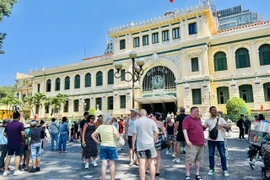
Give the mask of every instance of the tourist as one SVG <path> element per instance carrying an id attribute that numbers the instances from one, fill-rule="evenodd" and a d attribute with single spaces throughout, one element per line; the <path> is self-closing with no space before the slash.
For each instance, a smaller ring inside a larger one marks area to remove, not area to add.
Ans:
<path id="1" fill-rule="evenodd" d="M 77 140 L 78 140 L 78 135 L 77 137 L 78 131 L 78 124 L 75 120 L 74 125 L 74 139 Z"/>
<path id="2" fill-rule="evenodd" d="M 5 164 L 4 163 L 7 153 L 8 148 L 7 145 L 8 144 L 7 141 L 7 137 L 5 136 L 4 135 L 5 128 L 6 126 L 10 121 L 11 120 L 4 120 L 2 126 L 1 128 L 0 126 L 0 153 L 1 151 L 0 160 L 0 172 L 4 172 L 4 168 Z"/>
<path id="3" fill-rule="evenodd" d="M 51 149 L 53 152 L 54 148 L 54 141 L 55 143 L 56 150 L 58 148 L 58 144 L 59 128 L 59 124 L 55 122 L 57 120 L 54 118 L 52 118 L 51 122 L 48 128 L 50 133 L 51 139 Z"/>
<path id="4" fill-rule="evenodd" d="M 26 139 L 25 137 L 24 148 L 24 153 L 23 164 L 22 168 L 23 167 L 25 171 L 28 171 L 29 169 L 30 151 L 29 146 L 29 139 L 28 139 L 30 132 L 30 128 L 29 126 L 25 128 L 25 135 Z"/>
<path id="5" fill-rule="evenodd" d="M 170 152 L 170 147 L 172 150 L 172 154 L 173 156 L 175 152 L 174 151 L 175 136 L 174 135 L 174 122 L 173 124 L 171 116 L 169 116 L 167 117 L 166 130 L 168 142 L 168 148 L 166 152 L 167 156 Z"/>
<path id="6" fill-rule="evenodd" d="M 265 120 L 265 118 L 263 114 L 259 114 L 258 118 L 258 122 L 262 122 L 260 121 Z"/>
<path id="7" fill-rule="evenodd" d="M 123 138 L 124 134 L 124 124 L 123 120 L 124 122 L 123 117 L 120 117 L 119 126 L 119 133 L 122 138 Z"/>
<path id="8" fill-rule="evenodd" d="M 74 124 L 71 125 L 70 134 L 70 142 L 74 141 L 75 129 Z"/>
<path id="9" fill-rule="evenodd" d="M 102 115 L 99 115 L 96 122 L 96 128 L 97 128 L 101 125 L 103 124 L 103 119 Z"/>
<path id="10" fill-rule="evenodd" d="M 180 156 L 181 151 L 181 147 L 182 145 L 182 150 L 185 155 L 185 138 L 183 132 L 182 125 L 183 121 L 187 115 L 185 113 L 185 109 L 186 108 L 182 107 L 180 109 L 180 113 L 178 116 L 177 114 L 175 126 L 176 140 L 176 156 L 174 160 L 172 161 L 176 163 L 181 163 Z"/>
<path id="11" fill-rule="evenodd" d="M 158 157 L 157 156 L 157 153 L 155 147 L 155 143 L 157 140 L 159 133 L 156 123 L 146 116 L 147 114 L 146 110 L 142 109 L 141 111 L 140 109 L 140 117 L 139 119 L 135 121 L 134 127 L 134 131 L 132 141 L 132 147 L 135 151 L 135 145 L 136 145 L 139 162 L 139 170 L 140 178 L 141 180 L 145 180 L 145 175 L 147 171 L 147 168 L 149 165 L 150 169 L 150 179 L 153 180 L 155 179 L 156 172 L 155 167 L 154 158 Z M 136 140 L 137 142 L 137 146 L 136 144 Z"/>
<path id="12" fill-rule="evenodd" d="M 59 138 L 59 144 L 58 149 L 59 147 L 59 153 L 63 153 L 61 152 L 67 153 L 66 148 L 66 146 L 68 138 L 69 127 L 68 120 L 66 117 L 63 117 L 62 120 L 62 124 L 61 124 L 59 129 L 60 133 Z M 63 147 L 63 152 L 62 149 L 62 145 Z"/>
<path id="13" fill-rule="evenodd" d="M 30 124 L 31 129 L 29 134 L 28 143 L 28 149 L 30 149 L 30 154 L 32 162 L 32 168 L 27 172 L 32 173 L 34 173 L 40 171 L 40 165 L 41 151 L 42 145 L 41 147 L 42 139 L 42 133 L 44 130 L 42 129 L 46 128 L 46 124 L 45 123 L 41 121 L 40 126 L 38 126 L 38 122 L 36 120 L 32 120 Z"/>
<path id="14" fill-rule="evenodd" d="M 247 116 L 245 116 L 245 122 L 244 120 L 245 128 L 245 134 L 249 134 L 249 132 L 251 125 L 251 121 L 249 120 Z"/>
<path id="15" fill-rule="evenodd" d="M 44 151 L 44 139 L 47 138 L 45 125 L 44 127 L 42 126 L 46 123 L 42 120 L 41 119 L 40 124 L 43 128 L 42 127 L 41 138 L 41 151 Z"/>
<path id="16" fill-rule="evenodd" d="M 200 169 L 201 163 L 203 159 L 204 153 L 204 148 L 206 145 L 204 139 L 204 132 L 203 127 L 201 121 L 199 117 L 199 108 L 194 106 L 190 110 L 190 115 L 186 117 L 185 118 L 183 122 L 183 131 L 185 139 L 186 145 L 186 159 L 185 157 L 186 163 L 186 175 L 185 179 L 191 179 L 190 176 L 190 168 L 193 163 L 195 163 L 196 168 L 196 172 L 195 179 L 198 180 L 202 180 L 202 178 L 200 174 Z"/>
<path id="17" fill-rule="evenodd" d="M 226 129 L 229 129 L 229 126 L 223 118 L 218 116 L 217 109 L 215 106 L 211 106 L 209 109 L 210 115 L 211 113 L 211 117 L 207 119 L 204 123 L 204 127 L 205 129 L 208 128 L 210 132 L 212 130 L 216 127 L 216 123 L 218 126 L 217 125 L 218 131 L 218 135 L 216 139 L 212 139 L 209 135 L 208 139 L 209 159 L 209 165 L 210 169 L 208 173 L 210 176 L 214 175 L 215 171 L 214 167 L 215 167 L 215 157 L 216 148 L 218 149 L 221 160 L 221 163 L 224 176 L 229 176 L 229 174 L 227 170 L 227 162 L 226 157 L 225 142 L 226 134 L 225 136 Z"/>
<path id="18" fill-rule="evenodd" d="M 85 111 L 87 112 L 84 112 L 83 117 L 84 115 L 84 119 L 80 121 L 79 128 L 80 126 L 79 130 L 80 129 L 81 145 L 82 150 L 81 153 L 81 162 L 84 163 L 85 161 L 84 152 L 84 148 L 82 144 L 82 138 L 83 128 L 85 124 L 87 121 L 88 115 L 89 117 L 89 112 Z"/>
<path id="19" fill-rule="evenodd" d="M 239 129 L 239 138 L 240 140 L 244 140 L 245 139 L 244 136 L 244 129 L 245 125 L 244 120 L 244 115 L 242 114 L 241 113 L 240 118 L 237 122 L 236 124 Z"/>
<path id="20" fill-rule="evenodd" d="M 161 147 L 162 139 L 162 135 L 165 135 L 165 130 L 164 125 L 161 121 L 162 115 L 161 117 L 161 113 L 160 113 L 154 112 L 156 113 L 151 113 L 150 116 L 151 119 L 154 120 L 155 123 L 158 129 L 159 133 L 159 135 L 157 141 L 155 143 L 155 148 L 157 153 L 157 157 L 155 158 L 156 162 L 156 172 L 155 176 L 160 176 L 160 172 L 161 162 L 162 158 L 161 160 Z"/>
<path id="21" fill-rule="evenodd" d="M 134 108 L 130 110 L 131 113 L 129 118 L 126 121 L 125 134 L 127 142 L 128 140 L 129 150 L 129 155 L 130 159 L 129 166 L 131 166 L 136 162 L 135 157 L 135 153 L 132 147 L 132 138 L 134 131 L 134 124 L 135 122 L 138 118 L 139 111 L 135 108 Z"/>
<path id="22" fill-rule="evenodd" d="M 112 117 L 108 115 L 104 117 L 104 121 L 102 125 L 100 125 L 92 135 L 92 137 L 97 144 L 100 144 L 100 160 L 102 160 L 102 169 L 101 167 L 102 180 L 106 180 L 106 173 L 108 161 L 109 159 L 110 167 L 110 172 L 111 176 L 110 179 L 113 180 L 115 179 L 115 169 L 116 171 L 115 161 L 118 160 L 118 154 L 116 146 L 116 140 L 120 138 L 120 136 L 118 132 L 114 126 L 112 124 Z M 100 141 L 98 138 L 100 135 Z"/>
<path id="23" fill-rule="evenodd" d="M 86 163 L 85 164 L 85 169 L 88 169 L 89 167 L 89 159 L 92 158 L 93 160 L 93 162 L 92 163 L 95 168 L 97 166 L 96 159 L 96 158 L 98 154 L 97 144 L 93 139 L 91 135 L 92 135 L 95 130 L 96 130 L 94 120 L 95 122 L 95 116 L 91 115 L 89 115 L 87 119 L 87 124 L 86 122 L 83 128 L 82 141 L 82 143 L 84 147 L 84 154 Z"/>
<path id="24" fill-rule="evenodd" d="M 13 115 L 13 121 L 7 124 L 7 125 L 4 131 L 4 135 L 7 137 L 8 141 L 8 157 L 6 158 L 5 165 L 5 170 L 3 174 L 3 176 L 7 176 L 10 172 L 9 170 L 8 172 L 8 167 L 10 164 L 11 159 L 15 153 L 15 157 L 14 161 L 15 167 L 14 176 L 19 175 L 23 173 L 22 171 L 19 171 L 19 165 L 21 160 L 22 150 L 23 139 L 25 134 L 24 127 L 23 123 L 19 122 L 20 120 L 20 113 L 18 112 L 14 112 Z"/>

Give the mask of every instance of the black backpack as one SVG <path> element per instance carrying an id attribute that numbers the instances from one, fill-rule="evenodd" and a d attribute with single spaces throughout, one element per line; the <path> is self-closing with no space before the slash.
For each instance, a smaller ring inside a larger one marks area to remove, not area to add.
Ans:
<path id="1" fill-rule="evenodd" d="M 212 130 L 209 130 L 209 137 L 214 140 L 216 140 L 218 137 L 218 125 L 219 119 L 218 117 L 217 122 L 215 126 Z"/>

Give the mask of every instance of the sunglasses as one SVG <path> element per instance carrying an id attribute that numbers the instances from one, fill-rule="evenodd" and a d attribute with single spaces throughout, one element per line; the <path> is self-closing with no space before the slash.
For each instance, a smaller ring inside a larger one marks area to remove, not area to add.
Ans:
<path id="1" fill-rule="evenodd" d="M 95 118 L 91 118 L 91 120 L 95 120 Z"/>

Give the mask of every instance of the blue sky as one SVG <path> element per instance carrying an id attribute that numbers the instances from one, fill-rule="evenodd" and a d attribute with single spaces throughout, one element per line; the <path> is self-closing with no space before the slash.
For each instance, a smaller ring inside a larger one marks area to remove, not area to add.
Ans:
<path id="1" fill-rule="evenodd" d="M 115 27 L 129 23 L 133 20 L 136 22 L 156 17 L 162 15 L 171 8 L 168 0 L 95 0 L 21 0 L 13 7 L 11 16 L 4 19 L 0 26 L 0 31 L 8 34 L 3 46 L 5 54 L 0 56 L 0 86 L 15 84 L 15 80 L 16 72 L 28 73 L 30 69 L 41 68 L 43 65 L 45 68 L 73 63 L 81 61 L 84 56 L 84 51 L 86 57 L 100 55 L 104 53 L 107 32 L 109 27 Z M 252 0 L 216 0 L 217 10 L 223 9 L 238 5 L 242 5 L 244 9 L 249 9 L 254 12 L 262 14 L 264 20 L 270 20 L 270 16 L 269 9 L 270 5 L 269 0 L 259 0 L 257 4 Z M 171 7 L 180 9 L 198 4 L 199 0 L 175 0 Z"/>

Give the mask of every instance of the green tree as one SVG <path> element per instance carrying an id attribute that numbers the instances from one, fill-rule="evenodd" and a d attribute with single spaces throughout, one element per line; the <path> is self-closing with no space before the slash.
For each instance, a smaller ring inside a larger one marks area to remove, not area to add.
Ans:
<path id="1" fill-rule="evenodd" d="M 227 114 L 228 118 L 229 118 L 234 121 L 237 121 L 241 114 L 250 115 L 250 111 L 248 107 L 247 106 L 246 102 L 242 99 L 237 97 L 232 97 L 234 98 L 230 98 L 227 102 L 226 104 Z"/>
<path id="2" fill-rule="evenodd" d="M 6 107 L 6 111 L 8 115 L 9 118 L 11 114 L 9 113 L 11 112 L 13 107 L 16 105 L 22 106 L 22 103 L 16 98 L 11 94 L 8 94 L 8 95 L 0 100 L 0 105 L 5 105 Z"/>
<path id="3" fill-rule="evenodd" d="M 61 112 L 61 108 L 64 103 L 68 100 L 68 95 L 66 94 L 60 94 L 60 93 L 56 96 L 51 98 L 52 112 L 52 114 L 53 112 L 55 117 L 55 113 L 58 113 L 58 117 L 59 116 Z"/>
<path id="4" fill-rule="evenodd" d="M 14 95 L 15 91 L 15 86 L 0 86 L 0 100 L 5 97 L 9 95 Z"/>
<path id="5" fill-rule="evenodd" d="M 42 93 L 35 93 L 33 96 L 34 100 L 34 104 L 35 104 L 37 109 L 36 110 L 36 111 L 38 115 L 39 118 L 40 116 L 40 109 L 42 109 L 43 104 L 46 99 L 46 95 Z"/>
<path id="6" fill-rule="evenodd" d="M 0 22 L 2 22 L 4 16 L 5 16 L 9 17 L 11 13 L 11 10 L 16 2 L 18 1 L 16 0 L 0 0 Z M 6 35 L 6 33 L 0 33 L 0 54 L 4 54 L 4 51 L 2 49 L 3 40 L 5 39 Z"/>
<path id="7" fill-rule="evenodd" d="M 33 96 L 27 96 L 29 97 L 25 97 L 24 102 L 24 107 L 26 105 L 30 108 L 33 115 L 36 113 L 34 113 L 34 109 L 33 109 L 35 104 L 35 100 Z"/>

